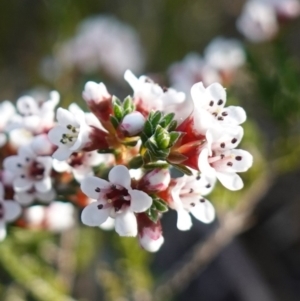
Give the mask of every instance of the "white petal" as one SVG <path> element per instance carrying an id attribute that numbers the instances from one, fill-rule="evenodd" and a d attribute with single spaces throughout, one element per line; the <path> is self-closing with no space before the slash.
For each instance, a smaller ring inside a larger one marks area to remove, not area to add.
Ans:
<path id="1" fill-rule="evenodd" d="M 13 186 L 16 191 L 23 191 L 28 190 L 33 187 L 33 181 L 25 177 L 25 178 L 18 176 L 13 182 Z"/>
<path id="2" fill-rule="evenodd" d="M 16 105 L 19 112 L 23 115 L 29 115 L 38 114 L 39 110 L 38 105 L 34 98 L 30 96 L 22 96 L 17 100 Z"/>
<path id="3" fill-rule="evenodd" d="M 109 217 L 108 218 L 104 223 L 102 223 L 99 227 L 103 230 L 112 230 L 115 226 L 115 220 L 113 218 Z"/>
<path id="4" fill-rule="evenodd" d="M 110 210 L 109 208 L 105 209 L 106 208 L 99 209 L 98 207 L 99 205 L 103 205 L 103 203 L 99 202 L 93 202 L 84 208 L 81 214 L 81 219 L 82 223 L 88 226 L 98 226 L 106 221 L 109 215 Z"/>
<path id="5" fill-rule="evenodd" d="M 20 215 L 22 211 L 22 209 L 20 205 L 17 202 L 13 201 L 5 201 L 3 202 L 4 210 L 4 218 L 6 222 L 11 222 L 17 219 Z"/>
<path id="6" fill-rule="evenodd" d="M 157 252 L 160 248 L 163 243 L 164 243 L 164 239 L 161 233 L 156 233 L 150 228 L 144 228 L 139 236 L 139 240 L 141 247 L 150 252 Z"/>
<path id="7" fill-rule="evenodd" d="M 224 101 L 219 105 L 219 107 L 224 107 L 224 106 L 226 102 L 226 91 L 222 85 L 218 83 L 214 83 L 210 85 L 206 88 L 206 91 L 211 99 L 217 102 L 220 100 Z"/>
<path id="8" fill-rule="evenodd" d="M 136 215 L 135 217 L 134 213 L 128 210 L 125 210 L 125 211 L 117 215 L 115 219 L 115 229 L 117 233 L 121 236 L 136 236 L 138 231 L 137 224 Z"/>
<path id="9" fill-rule="evenodd" d="M 14 199 L 20 204 L 24 206 L 26 206 L 32 203 L 33 202 L 35 197 L 33 193 L 29 193 L 25 191 L 23 192 L 16 192 L 14 195 Z"/>
<path id="10" fill-rule="evenodd" d="M 31 147 L 32 146 L 26 145 L 19 147 L 18 153 L 19 157 L 23 158 L 27 159 L 25 158 L 33 159 L 37 156 L 36 155 Z"/>
<path id="11" fill-rule="evenodd" d="M 53 164 L 53 169 L 56 171 L 61 173 L 62 172 L 66 172 L 66 171 L 70 172 L 71 170 L 71 168 L 69 164 L 65 161 L 60 161 L 56 159 L 53 159 L 52 166 Z"/>
<path id="12" fill-rule="evenodd" d="M 186 231 L 190 229 L 192 226 L 192 222 L 190 214 L 185 210 L 183 209 L 179 210 L 177 210 L 177 228 L 182 231 Z"/>
<path id="13" fill-rule="evenodd" d="M 54 155 L 52 155 L 54 159 L 61 161 L 67 160 L 69 157 L 69 156 L 74 152 L 69 149 L 70 148 L 64 147 L 60 147 L 52 154 Z"/>
<path id="14" fill-rule="evenodd" d="M 0 181 L 0 200 L 3 200 L 4 198 L 4 188 L 2 183 Z"/>
<path id="15" fill-rule="evenodd" d="M 0 241 L 3 241 L 6 237 L 7 232 L 6 231 L 6 225 L 4 221 L 2 220 L 0 220 Z"/>
<path id="16" fill-rule="evenodd" d="M 24 162 L 23 161 L 19 156 L 8 156 L 10 157 L 6 157 L 3 162 L 4 169 L 14 174 L 15 175 L 19 175 L 23 173 L 24 171 L 24 169 L 22 167 Z M 19 168 L 19 163 L 22 166 L 20 167 Z"/>
<path id="17" fill-rule="evenodd" d="M 120 185 L 125 188 L 128 189 L 131 187 L 131 180 L 130 176 L 129 171 L 125 166 L 121 165 L 116 165 L 118 166 L 113 167 L 109 173 L 108 177 L 110 182 L 116 185 Z"/>
<path id="18" fill-rule="evenodd" d="M 79 125 L 75 119 L 74 115 L 70 112 L 67 110 L 60 107 L 60 108 L 57 109 L 57 112 L 56 117 L 59 124 L 63 126 L 66 126 L 70 124 L 77 127 Z"/>
<path id="19" fill-rule="evenodd" d="M 152 204 L 152 199 L 149 195 L 142 191 L 138 190 L 131 190 L 127 192 L 129 193 L 131 197 L 130 210 L 131 210 L 135 212 L 143 212 L 150 208 Z"/>
<path id="20" fill-rule="evenodd" d="M 0 147 L 2 147 L 6 144 L 7 140 L 7 138 L 6 134 L 2 133 L 0 133 Z"/>
<path id="21" fill-rule="evenodd" d="M 36 192 L 35 195 L 38 200 L 44 203 L 48 203 L 53 200 L 54 200 L 55 196 L 56 198 L 56 193 L 54 189 L 50 189 L 49 191 L 45 192 Z"/>
<path id="22" fill-rule="evenodd" d="M 92 176 L 87 176 L 81 183 L 81 189 L 85 195 L 86 194 L 89 197 L 93 199 L 98 199 L 99 195 L 99 192 L 95 191 L 99 189 L 96 188 L 102 189 L 106 189 L 110 187 L 111 186 L 109 182 L 100 178 Z"/>
<path id="23" fill-rule="evenodd" d="M 215 171 L 210 165 L 208 161 L 208 154 L 209 150 L 207 149 L 203 149 L 200 154 L 198 161 L 198 166 L 201 172 L 209 178 L 215 178 Z"/>
<path id="24" fill-rule="evenodd" d="M 58 125 L 54 127 L 48 132 L 48 137 L 51 143 L 52 143 L 56 145 L 62 145 L 62 143 L 60 142 L 62 138 L 62 135 L 66 133 L 68 129 L 60 125 Z"/>
<path id="25" fill-rule="evenodd" d="M 45 170 L 44 172 L 44 176 L 49 175 L 50 172 L 52 168 L 52 157 L 48 156 L 40 156 L 36 158 L 36 162 L 38 162 L 42 164 Z"/>
<path id="26" fill-rule="evenodd" d="M 207 200 L 203 201 L 205 202 L 201 202 L 196 205 L 196 206 L 191 208 L 190 211 L 193 215 L 195 218 L 204 223 L 211 223 L 215 218 L 215 210 L 212 204 Z"/>
<path id="27" fill-rule="evenodd" d="M 239 175 L 238 175 L 235 173 L 233 173 L 217 172 L 216 175 L 218 179 L 223 185 L 225 187 L 230 190 L 234 191 L 242 189 L 244 185 L 243 186 L 243 182 Z"/>
<path id="28" fill-rule="evenodd" d="M 124 74 L 124 78 L 128 83 L 134 91 L 137 90 L 140 84 L 139 80 L 138 79 L 130 70 L 126 70 Z"/>
<path id="29" fill-rule="evenodd" d="M 232 124 L 237 125 L 241 124 L 246 121 L 246 114 L 245 110 L 241 107 L 237 106 L 231 106 L 227 107 L 222 111 L 227 113 L 229 114 L 225 117 L 222 118 L 224 118 L 224 122 Z"/>
<path id="30" fill-rule="evenodd" d="M 52 185 L 51 178 L 49 177 L 45 177 L 45 178 L 41 180 L 34 183 L 35 188 L 38 192 L 42 192 L 43 193 L 47 192 L 51 189 Z"/>

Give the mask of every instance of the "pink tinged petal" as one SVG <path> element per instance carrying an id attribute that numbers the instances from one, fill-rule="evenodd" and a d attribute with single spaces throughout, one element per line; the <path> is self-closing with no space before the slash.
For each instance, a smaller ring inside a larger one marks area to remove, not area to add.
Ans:
<path id="1" fill-rule="evenodd" d="M 23 175 L 19 176 L 13 181 L 13 186 L 16 191 L 24 191 L 28 190 L 32 188 L 34 183 L 33 181 L 25 177 L 22 177 Z"/>
<path id="2" fill-rule="evenodd" d="M 26 206 L 32 204 L 35 198 L 35 197 L 33 193 L 29 193 L 25 191 L 26 192 L 19 192 L 15 193 L 14 198 L 18 203 L 24 206 Z"/>
<path id="3" fill-rule="evenodd" d="M 81 183 L 81 189 L 85 195 L 86 194 L 89 197 L 93 199 L 97 199 L 99 198 L 99 194 L 101 190 L 102 189 L 106 189 L 110 188 L 111 184 L 105 180 L 102 179 L 97 177 L 91 176 L 87 176 Z"/>
<path id="4" fill-rule="evenodd" d="M 92 102 L 99 103 L 106 98 L 108 98 L 111 96 L 110 95 L 107 90 L 105 85 L 102 83 L 96 84 L 98 83 L 90 81 L 85 84 L 84 90 L 82 94 L 83 98 L 86 102 Z"/>
<path id="5" fill-rule="evenodd" d="M 98 226 L 105 222 L 109 216 L 110 208 L 103 208 L 103 203 L 101 202 L 93 202 L 84 208 L 81 214 L 81 220 L 83 224 L 93 227 Z"/>
<path id="6" fill-rule="evenodd" d="M 186 210 L 182 209 L 181 210 L 177 210 L 177 228 L 182 231 L 186 231 L 190 229 L 192 226 L 192 222 L 190 214 Z"/>
<path id="7" fill-rule="evenodd" d="M 44 172 L 44 176 L 49 175 L 49 174 L 52 169 L 52 159 L 53 161 L 52 157 L 48 156 L 40 156 L 36 158 L 36 161 L 42 164 L 45 170 Z"/>
<path id="8" fill-rule="evenodd" d="M 0 241 L 3 241 L 6 237 L 7 232 L 6 231 L 6 225 L 4 221 L 2 220 L 0 220 Z"/>
<path id="9" fill-rule="evenodd" d="M 130 208 L 131 211 L 137 212 L 137 213 L 146 211 L 147 209 L 151 207 L 152 203 L 152 199 L 149 195 L 142 191 L 138 190 L 131 190 L 127 192 L 129 193 L 131 197 Z"/>
<path id="10" fill-rule="evenodd" d="M 128 83 L 134 91 L 138 89 L 140 84 L 140 82 L 136 76 L 129 70 L 126 70 L 124 74 L 124 78 Z"/>
<path id="11" fill-rule="evenodd" d="M 136 236 L 138 232 L 137 224 L 137 220 L 135 214 L 129 210 L 125 210 L 116 216 L 115 221 L 115 229 L 117 233 L 121 236 Z"/>
<path id="12" fill-rule="evenodd" d="M 228 106 L 230 107 L 226 107 L 221 114 L 221 116 L 224 118 L 224 122 L 229 123 L 234 125 L 238 125 L 241 124 L 246 121 L 246 117 L 247 118 L 245 110 L 241 107 L 237 106 Z M 228 114 L 225 116 L 223 116 L 223 114 Z"/>
<path id="13" fill-rule="evenodd" d="M 27 159 L 27 158 L 31 159 L 35 159 L 36 155 L 31 147 L 32 146 L 26 145 L 24 145 L 19 148 L 18 153 L 19 157 L 22 158 Z"/>
<path id="14" fill-rule="evenodd" d="M 53 152 L 53 148 L 54 146 L 50 141 L 47 134 L 41 134 L 41 135 L 35 136 L 32 141 L 31 144 L 33 150 L 36 154 L 41 155 L 51 155 Z"/>
<path id="15" fill-rule="evenodd" d="M 230 190 L 234 191 L 242 189 L 244 185 L 243 186 L 243 182 L 239 175 L 238 175 L 235 173 L 221 172 L 217 172 L 216 175 L 218 179 L 222 184 L 225 187 Z"/>
<path id="16" fill-rule="evenodd" d="M 139 242 L 142 248 L 150 252 L 157 252 L 160 248 L 164 242 L 164 239 L 162 235 L 160 233 L 159 236 L 155 233 L 153 233 L 153 230 L 149 228 L 144 228 L 142 234 L 143 235 L 139 235 Z"/>
<path id="17" fill-rule="evenodd" d="M 22 210 L 21 205 L 14 201 L 5 201 L 3 202 L 4 210 L 4 220 L 7 222 L 11 222 L 17 219 L 21 214 Z"/>
<path id="18" fill-rule="evenodd" d="M 37 191 L 40 192 L 44 193 L 48 191 L 52 188 L 52 184 L 51 179 L 50 177 L 45 177 L 45 178 L 41 180 L 34 183 L 34 186 Z"/>
<path id="19" fill-rule="evenodd" d="M 54 159 L 61 161 L 67 160 L 73 152 L 68 148 L 63 146 L 61 147 L 60 147 L 54 152 L 52 156 L 53 156 Z"/>
<path id="20" fill-rule="evenodd" d="M 116 165 L 118 166 L 113 167 L 109 173 L 108 178 L 111 183 L 117 185 L 119 185 L 127 189 L 130 189 L 131 185 L 131 179 L 129 171 L 125 166 L 121 165 Z"/>
<path id="21" fill-rule="evenodd" d="M 145 123 L 145 119 L 143 115 L 139 112 L 133 112 L 125 116 L 120 126 L 122 131 L 123 131 L 126 133 L 130 136 L 132 136 L 136 135 L 142 131 Z"/>
<path id="22" fill-rule="evenodd" d="M 61 126 L 66 126 L 70 124 L 73 126 L 74 126 L 78 127 L 79 125 L 75 119 L 74 115 L 70 112 L 67 110 L 62 108 L 58 108 L 57 111 L 56 117 L 58 122 Z"/>
<path id="23" fill-rule="evenodd" d="M 194 207 L 191 208 L 190 211 L 196 219 L 197 219 L 202 222 L 207 224 L 212 222 L 215 218 L 215 210 L 212 204 L 207 200 L 203 199 L 205 201 L 203 201 L 199 203 Z"/>

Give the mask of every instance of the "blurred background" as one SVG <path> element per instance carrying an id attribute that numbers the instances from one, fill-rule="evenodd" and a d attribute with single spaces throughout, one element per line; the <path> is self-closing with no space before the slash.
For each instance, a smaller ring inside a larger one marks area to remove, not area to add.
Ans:
<path id="1" fill-rule="evenodd" d="M 0 99 L 14 101 L 22 95 L 44 93 L 53 89 L 61 92 L 61 105 L 65 107 L 72 102 L 85 106 L 81 96 L 84 85 L 88 80 L 106 83 L 109 92 L 123 98 L 132 92 L 122 76 L 128 67 L 138 76 L 145 74 L 163 86 L 172 86 L 189 94 L 192 84 L 201 80 L 207 85 L 215 81 L 221 82 L 227 90 L 228 103 L 243 106 L 248 114 L 242 147 L 254 155 L 254 167 L 243 176 L 246 188 L 237 192 L 226 191 L 220 186 L 208 197 L 215 206 L 219 217 L 213 224 L 205 225 L 195 220 L 193 228 L 186 233 L 176 230 L 176 212 L 168 212 L 162 220 L 165 243 L 155 255 L 142 250 L 135 239 L 118 237 L 115 232 L 83 227 L 77 217 L 74 221 L 75 225 L 65 231 L 29 230 L 15 226 L 10 227 L 8 237 L 0 246 L 0 301 L 61 301 L 136 300 L 271 301 L 300 301 L 300 38 L 299 4 L 297 0 L 257 0 L 253 1 L 231 0 L 154 0 L 150 1 L 52 0 L 14 0 L 1 3 L 0 18 Z"/>

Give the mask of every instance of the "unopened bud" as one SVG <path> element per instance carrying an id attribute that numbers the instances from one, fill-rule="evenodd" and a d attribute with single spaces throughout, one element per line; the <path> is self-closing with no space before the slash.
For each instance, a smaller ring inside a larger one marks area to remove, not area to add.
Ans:
<path id="1" fill-rule="evenodd" d="M 143 130 L 145 122 L 145 118 L 144 117 L 141 113 L 136 111 L 125 116 L 120 126 L 121 130 L 126 133 L 130 136 L 133 136 L 139 133 Z"/>
<path id="2" fill-rule="evenodd" d="M 90 102 L 99 103 L 105 99 L 110 98 L 111 96 L 108 92 L 105 85 L 102 83 L 96 84 L 98 83 L 90 81 L 85 84 L 84 92 L 83 90 L 82 96 L 86 102 Z"/>
<path id="3" fill-rule="evenodd" d="M 150 252 L 157 252 L 160 248 L 161 246 L 164 242 L 164 238 L 163 238 L 160 226 L 155 227 L 151 226 L 153 227 L 147 227 L 143 228 L 141 232 L 139 234 L 139 240 L 141 247 Z"/>
<path id="4" fill-rule="evenodd" d="M 169 170 L 164 168 L 164 169 L 157 168 L 145 174 L 143 178 L 142 179 L 142 184 L 145 188 L 146 189 L 150 191 L 157 191 L 155 192 L 166 190 L 168 187 L 171 179 L 170 175 Z"/>

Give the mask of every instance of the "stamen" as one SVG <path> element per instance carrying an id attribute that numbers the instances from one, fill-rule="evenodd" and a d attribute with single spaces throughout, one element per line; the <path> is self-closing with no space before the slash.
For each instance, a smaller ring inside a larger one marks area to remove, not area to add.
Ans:
<path id="1" fill-rule="evenodd" d="M 225 148 L 225 143 L 224 142 L 220 144 L 221 149 L 222 148 Z"/>
<path id="2" fill-rule="evenodd" d="M 189 193 L 193 193 L 195 191 L 191 188 L 189 192 Z"/>
<path id="3" fill-rule="evenodd" d="M 200 180 L 201 178 L 201 176 L 199 174 L 196 178 L 196 180 Z"/>
<path id="4" fill-rule="evenodd" d="M 238 161 L 241 161 L 242 160 L 242 156 L 237 156 L 234 158 Z"/>
<path id="5" fill-rule="evenodd" d="M 212 186 L 209 184 L 208 184 L 204 187 L 209 188 Z"/>
<path id="6" fill-rule="evenodd" d="M 99 192 L 97 193 L 101 192 L 101 190 L 98 186 L 95 190 L 95 192 Z"/>
<path id="7" fill-rule="evenodd" d="M 222 117 L 218 117 L 218 120 L 223 121 L 225 119 Z"/>
<path id="8" fill-rule="evenodd" d="M 103 204 L 99 204 L 97 207 L 99 210 L 103 208 Z"/>
<path id="9" fill-rule="evenodd" d="M 223 117 L 228 116 L 228 113 L 224 111 L 223 113 L 222 111 L 222 116 L 225 116 Z"/>
<path id="10" fill-rule="evenodd" d="M 221 99 L 220 99 L 217 104 L 220 105 L 224 104 L 223 103 L 223 100 Z"/>
<path id="11" fill-rule="evenodd" d="M 206 199 L 202 198 L 198 200 L 202 203 L 206 201 L 204 200 Z"/>
<path id="12" fill-rule="evenodd" d="M 229 167 L 233 166 L 233 163 L 232 162 L 228 162 L 227 165 L 227 166 L 231 166 Z"/>
<path id="13" fill-rule="evenodd" d="M 209 104 L 211 106 L 215 105 L 214 104 L 214 101 L 211 100 Z"/>
<path id="14" fill-rule="evenodd" d="M 238 139 L 234 138 L 231 140 L 231 144 L 232 142 L 233 144 L 237 142 L 237 140 Z"/>
<path id="15" fill-rule="evenodd" d="M 189 204 L 193 207 L 195 207 L 195 203 L 191 203 Z"/>
<path id="16" fill-rule="evenodd" d="M 23 166 L 19 163 L 18 162 L 17 167 L 21 168 Z"/>

